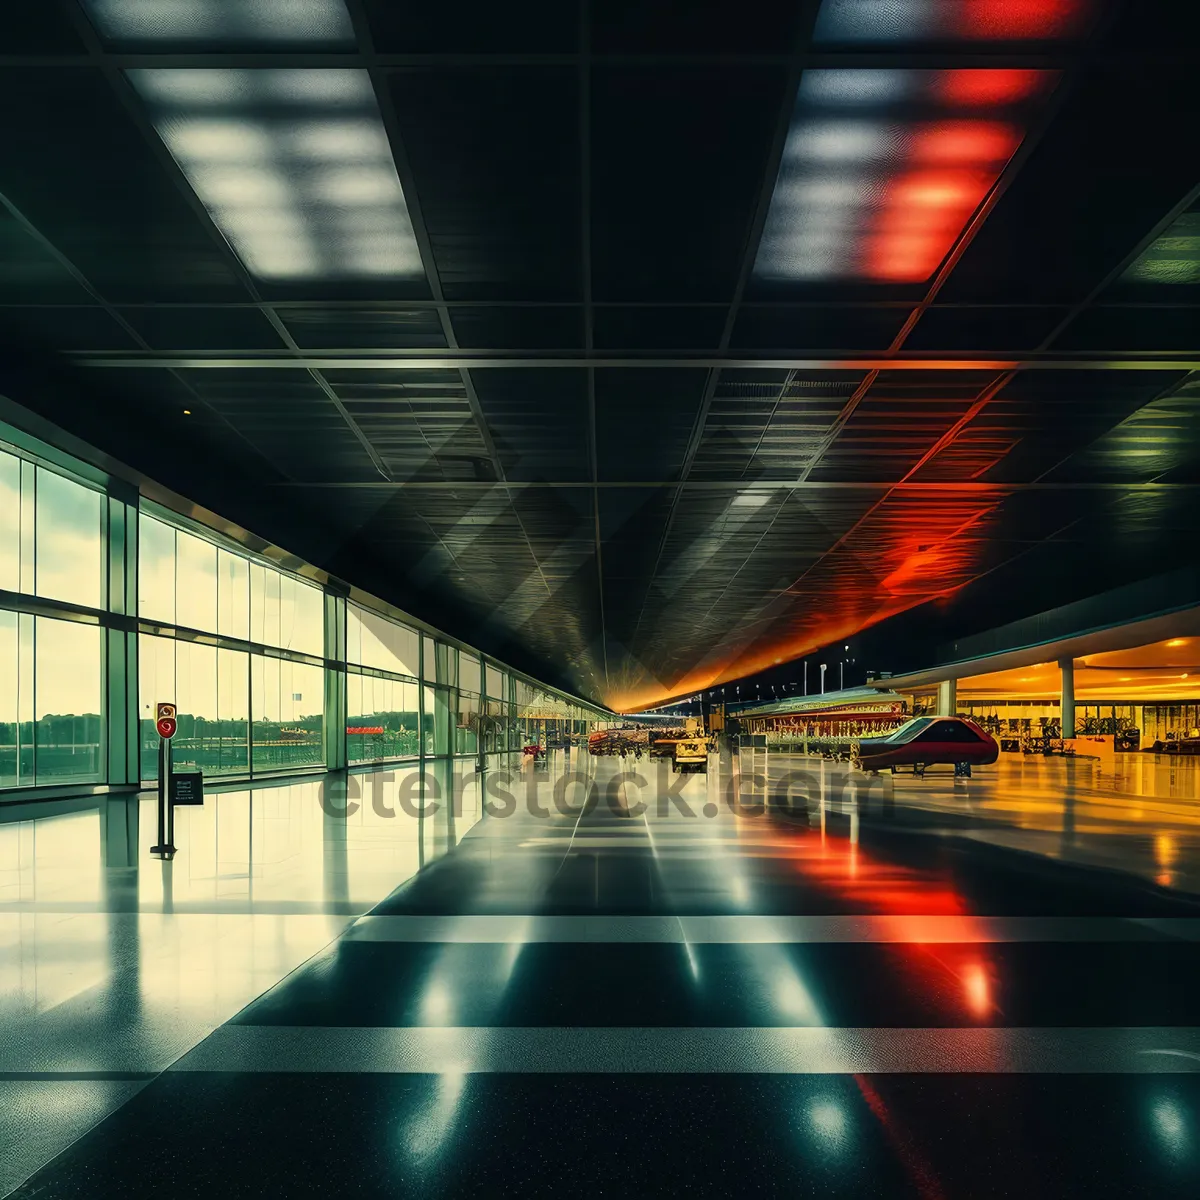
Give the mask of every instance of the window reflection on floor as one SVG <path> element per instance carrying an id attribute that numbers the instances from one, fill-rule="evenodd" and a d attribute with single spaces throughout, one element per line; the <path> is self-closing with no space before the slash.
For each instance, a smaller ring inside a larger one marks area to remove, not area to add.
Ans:
<path id="1" fill-rule="evenodd" d="M 91 808 L 22 820 L 14 811 L 0 825 L 0 1019 L 9 1035 L 0 1051 L 0 1071 L 160 1069 L 334 938 L 350 922 L 452 847 L 478 820 L 483 808 L 471 761 L 406 768 L 210 794 L 202 807 L 176 809 L 176 857 L 167 863 L 147 853 L 157 834 L 154 796 L 103 799 Z M 461 794 L 460 806 L 422 817 L 423 798 L 431 789 L 446 795 L 452 781 Z"/>

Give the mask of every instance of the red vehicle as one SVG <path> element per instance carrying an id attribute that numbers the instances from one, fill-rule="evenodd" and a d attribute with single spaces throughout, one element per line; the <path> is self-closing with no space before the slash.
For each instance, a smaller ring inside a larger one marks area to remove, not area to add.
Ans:
<path id="1" fill-rule="evenodd" d="M 860 741 L 851 757 L 865 770 L 874 771 L 911 766 L 915 774 L 923 774 L 926 767 L 935 764 L 953 764 L 956 775 L 970 775 L 970 766 L 991 764 L 997 761 L 999 750 L 997 742 L 973 720 L 960 717 L 918 717 L 910 720 L 886 737 Z"/>

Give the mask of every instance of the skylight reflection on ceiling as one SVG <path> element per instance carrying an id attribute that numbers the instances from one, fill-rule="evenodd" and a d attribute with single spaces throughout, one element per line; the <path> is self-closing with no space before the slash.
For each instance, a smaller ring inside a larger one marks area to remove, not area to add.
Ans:
<path id="1" fill-rule="evenodd" d="M 156 128 L 216 224 L 252 275 L 266 281 L 340 280 L 373 278 L 422 279 L 423 269 L 406 204 L 368 73 L 351 69 L 154 69 L 129 70 L 129 77 L 148 106 Z"/>

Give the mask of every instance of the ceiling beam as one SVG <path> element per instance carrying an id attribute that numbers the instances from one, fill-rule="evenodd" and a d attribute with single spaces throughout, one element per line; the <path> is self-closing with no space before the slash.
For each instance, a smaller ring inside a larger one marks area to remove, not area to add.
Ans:
<path id="1" fill-rule="evenodd" d="M 443 299 L 440 303 L 422 295 L 410 298 L 394 293 L 384 296 L 363 295 L 357 298 L 297 299 L 272 298 L 270 304 L 276 309 L 321 310 L 376 310 L 381 311 L 439 309 L 522 309 L 583 310 L 583 300 L 491 298 L 487 299 Z M 854 299 L 782 297 L 757 297 L 751 302 L 756 309 L 845 309 L 850 310 L 911 309 L 919 300 L 911 296 L 905 299 L 866 297 Z M 727 310 L 730 302 L 691 299 L 607 300 L 593 298 L 589 307 L 596 309 L 652 309 Z M 257 309 L 255 302 L 204 298 L 188 300 L 121 300 L 121 309 Z M 1068 303 L 977 301 L 950 301 L 938 299 L 933 306 L 936 310 L 1001 311 L 1032 309 L 1056 309 L 1065 314 L 1074 307 Z M 1198 309 L 1200 304 L 1181 296 L 1178 300 L 1143 299 L 1132 296 L 1113 301 L 1098 300 L 1089 306 L 1096 309 Z M 0 309 L 75 310 L 85 306 L 76 301 L 0 301 Z"/>
<path id="2" fill-rule="evenodd" d="M 852 491 L 889 491 L 943 494 L 976 493 L 1001 497 L 1024 491 L 1142 492 L 1184 492 L 1200 490 L 1200 482 L 1045 481 L 1041 479 L 1015 482 L 945 481 L 940 482 L 877 480 L 816 481 L 800 479 L 718 480 L 690 480 L 681 484 L 679 480 L 539 480 L 509 480 L 503 486 L 509 490 L 631 489 L 682 488 L 702 493 L 708 491 L 761 492 L 788 490 L 807 490 L 821 492 Z M 454 492 L 493 491 L 498 484 L 485 480 L 432 480 L 411 479 L 387 481 L 288 481 L 273 486 L 308 489 L 391 490 L 442 490 Z"/>
<path id="3" fill-rule="evenodd" d="M 592 54 L 592 61 L 615 66 L 689 67 L 700 66 L 767 66 L 843 68 L 1003 68 L 1060 69 L 1071 56 L 1068 51 L 1037 53 L 1014 51 L 924 51 L 902 48 L 874 50 L 809 49 L 799 53 Z M 214 68 L 363 68 L 365 52 L 355 49 L 341 51 L 265 50 L 235 51 L 163 50 L 139 52 L 123 51 L 104 46 L 103 57 L 118 69 L 157 68 L 197 69 Z M 500 67 L 578 67 L 583 53 L 379 53 L 368 56 L 382 69 Z M 8 54 L 0 54 L 0 68 L 69 69 L 96 65 L 89 54 Z M 1195 58 L 1183 45 L 1172 47 L 1128 47 L 1096 57 L 1095 61 L 1150 63 L 1174 62 L 1191 64 Z"/>
<path id="4" fill-rule="evenodd" d="M 1017 371 L 1034 370 L 1113 371 L 1190 371 L 1200 367 L 1200 351 L 1139 352 L 1095 357 L 1093 352 L 1043 353 L 1010 359 L 968 354 L 938 357 L 880 356 L 810 357 L 800 356 L 715 356 L 710 353 L 668 356 L 594 355 L 561 355 L 551 352 L 467 350 L 453 349 L 447 352 L 391 350 L 367 356 L 361 351 L 297 350 L 250 352 L 126 352 L 69 354 L 68 360 L 87 368 L 144 369 L 388 370 L 411 371 L 478 369 L 666 369 L 846 371 Z"/>

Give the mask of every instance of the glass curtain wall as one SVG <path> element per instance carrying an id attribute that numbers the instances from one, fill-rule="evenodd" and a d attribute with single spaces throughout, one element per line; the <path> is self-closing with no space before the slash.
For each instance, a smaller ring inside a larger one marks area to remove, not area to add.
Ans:
<path id="1" fill-rule="evenodd" d="M 318 766 L 324 762 L 324 602 L 322 590 L 293 575 L 240 554 L 143 512 L 139 521 L 139 610 L 143 631 L 139 641 L 139 696 L 142 778 L 156 778 L 158 741 L 154 725 L 156 703 L 166 701 L 177 705 L 178 730 L 172 746 L 173 763 L 217 775 L 241 775 Z"/>
<path id="2" fill-rule="evenodd" d="M 480 727 L 481 697 L 482 678 L 480 660 L 476 655 L 460 650 L 458 656 L 458 685 L 454 753 L 459 754 L 473 754 L 477 752 Z"/>
<path id="3" fill-rule="evenodd" d="M 347 600 L 140 499 L 135 488 L 7 427 L 0 450 L 0 791 L 61 784 L 104 784 L 154 780 L 157 770 L 156 703 L 174 702 L 178 713 L 173 762 L 220 778 L 320 767 L 345 752 L 345 763 L 503 753 L 561 729 L 569 702 L 464 649 Z M 326 703 L 339 705 L 341 680 L 345 683 L 345 728 L 326 731 Z"/>
<path id="4" fill-rule="evenodd" d="M 346 614 L 347 702 L 347 761 L 354 764 L 420 756 L 423 743 L 420 676 L 421 635 L 415 630 L 349 603 Z"/>
<path id="5" fill-rule="evenodd" d="M 0 788 L 77 783 L 101 783 L 104 778 L 104 670 L 101 620 L 105 597 L 105 497 L 103 491 L 12 453 L 0 451 L 0 590 L 13 594 L 12 606 L 0 610 Z M 62 619 L 37 611 L 40 599 L 63 607 Z"/>
<path id="6" fill-rule="evenodd" d="M 457 687 L 458 652 L 455 648 L 426 635 L 423 640 L 422 744 L 424 754 L 441 757 L 453 753 L 457 707 L 452 690 Z"/>
<path id="7" fill-rule="evenodd" d="M 102 632 L 100 626 L 11 611 L 0 611 L 0 788 L 76 783 L 101 783 L 104 776 L 104 754 Z"/>

